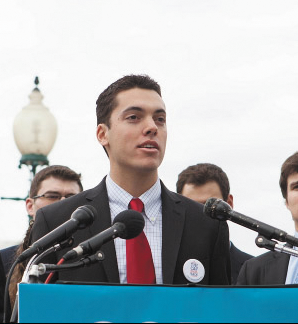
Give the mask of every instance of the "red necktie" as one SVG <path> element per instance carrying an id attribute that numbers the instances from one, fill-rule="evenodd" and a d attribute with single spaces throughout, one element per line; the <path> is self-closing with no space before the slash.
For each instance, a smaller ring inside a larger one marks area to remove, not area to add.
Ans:
<path id="1" fill-rule="evenodd" d="M 144 230 L 137 238 L 131 239 L 126 241 L 126 249 L 127 271 L 127 283 L 132 284 L 155 284 L 156 282 L 155 270 L 151 250 L 146 236 Z M 139 212 L 142 212 L 144 208 L 143 202 L 139 199 L 133 199 L 130 203 L 130 208 Z"/>

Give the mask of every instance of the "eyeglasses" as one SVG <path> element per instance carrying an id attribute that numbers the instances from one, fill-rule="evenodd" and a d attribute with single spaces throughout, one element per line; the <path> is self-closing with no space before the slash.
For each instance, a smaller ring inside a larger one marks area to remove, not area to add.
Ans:
<path id="1" fill-rule="evenodd" d="M 64 196 L 60 194 L 50 193 L 45 193 L 45 194 L 33 197 L 32 199 L 37 200 L 35 199 L 43 198 L 53 201 L 58 201 L 62 199 L 62 198 L 66 198 L 66 199 L 74 196 L 76 194 L 71 194 Z"/>

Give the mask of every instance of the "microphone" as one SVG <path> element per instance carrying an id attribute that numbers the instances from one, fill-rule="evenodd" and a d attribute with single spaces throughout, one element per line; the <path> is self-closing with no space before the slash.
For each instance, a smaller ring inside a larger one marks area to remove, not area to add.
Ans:
<path id="1" fill-rule="evenodd" d="M 92 224 L 93 224 L 95 217 L 97 217 L 97 211 L 93 206 L 89 205 L 85 205 L 80 207 L 75 210 L 71 216 L 71 219 L 49 233 L 37 241 L 28 249 L 21 254 L 18 258 L 18 263 L 22 262 L 30 258 L 34 255 L 37 254 L 59 242 L 64 241 L 68 239 L 78 230 L 84 229 Z"/>
<path id="2" fill-rule="evenodd" d="M 244 215 L 237 212 L 233 210 L 229 204 L 224 201 L 220 199 L 214 198 L 209 198 L 204 207 L 204 214 L 214 219 L 221 221 L 225 221 L 229 220 L 237 224 L 245 227 L 252 230 L 269 239 L 275 239 L 282 242 L 286 242 L 294 246 L 298 246 L 298 239 L 288 234 L 284 231 Z"/>
<path id="3" fill-rule="evenodd" d="M 62 258 L 66 261 L 71 260 L 83 255 L 88 255 L 96 253 L 100 249 L 102 245 L 118 237 L 122 238 L 127 240 L 132 239 L 140 235 L 144 229 L 145 223 L 144 218 L 142 214 L 136 211 L 132 210 L 128 210 L 122 212 L 118 214 L 114 220 L 113 225 L 109 228 L 93 237 L 81 243 L 75 248 L 66 253 Z"/>
<path id="4" fill-rule="evenodd" d="M 269 240 L 262 236 L 258 236 L 256 239 L 256 244 L 259 248 L 263 248 L 280 253 L 284 253 L 295 257 L 298 257 L 298 251 L 289 247 L 290 246 L 279 244 L 278 242 L 271 240 Z"/>

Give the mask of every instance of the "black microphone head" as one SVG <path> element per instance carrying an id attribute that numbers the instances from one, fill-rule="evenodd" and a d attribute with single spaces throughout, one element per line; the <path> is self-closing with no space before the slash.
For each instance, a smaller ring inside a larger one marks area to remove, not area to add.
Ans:
<path id="1" fill-rule="evenodd" d="M 118 214 L 114 220 L 113 224 L 120 223 L 124 224 L 125 228 L 122 233 L 119 233 L 119 237 L 127 240 L 132 239 L 140 235 L 142 232 L 144 228 L 145 224 L 144 218 L 142 214 L 136 211 L 132 210 L 128 210 L 122 212 Z"/>
<path id="2" fill-rule="evenodd" d="M 93 224 L 95 217 L 97 217 L 97 211 L 93 206 L 89 205 L 83 205 L 85 206 L 81 206 L 76 209 L 71 216 L 71 219 L 76 220 L 74 221 L 78 222 L 78 228 L 80 229 L 84 229 L 89 226 Z"/>
<path id="3" fill-rule="evenodd" d="M 220 220 L 221 221 L 225 221 L 229 219 L 229 214 L 232 210 L 231 206 L 229 204 L 222 200 L 217 198 L 209 198 L 205 204 L 204 209 L 204 214 L 214 219 Z"/>

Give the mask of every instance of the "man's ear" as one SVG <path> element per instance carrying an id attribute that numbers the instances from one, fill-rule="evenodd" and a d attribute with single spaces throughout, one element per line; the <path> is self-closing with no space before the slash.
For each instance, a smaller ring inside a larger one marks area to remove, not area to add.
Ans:
<path id="1" fill-rule="evenodd" d="M 108 131 L 109 129 L 107 125 L 103 124 L 99 124 L 97 127 L 97 131 L 96 133 L 97 139 L 102 146 L 105 147 L 107 146 L 109 142 L 108 139 L 108 135 L 107 137 Z"/>
<path id="2" fill-rule="evenodd" d="M 26 206 L 27 212 L 29 216 L 34 217 L 34 212 L 33 208 L 34 200 L 31 198 L 27 198 L 26 201 Z"/>
<path id="3" fill-rule="evenodd" d="M 234 204 L 233 199 L 234 201 L 233 195 L 229 194 L 227 202 L 231 207 L 233 209 L 234 208 Z"/>

